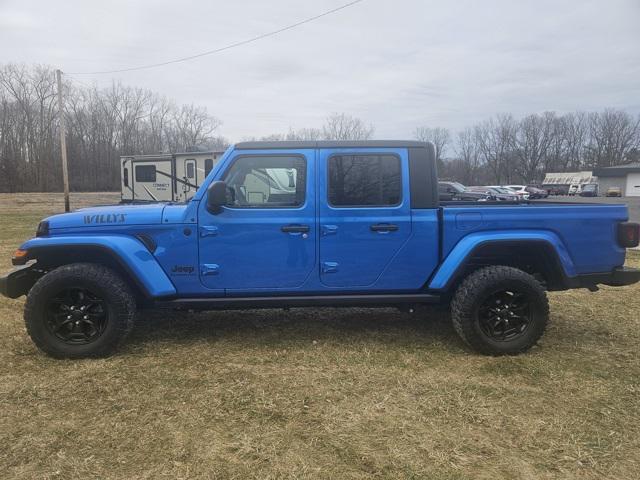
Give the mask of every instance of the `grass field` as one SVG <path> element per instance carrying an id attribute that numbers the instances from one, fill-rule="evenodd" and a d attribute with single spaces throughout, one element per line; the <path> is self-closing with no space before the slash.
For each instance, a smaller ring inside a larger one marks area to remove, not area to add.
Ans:
<path id="1" fill-rule="evenodd" d="M 23 299 L 0 299 L 0 477 L 4 479 L 259 478 L 374 478 L 493 479 L 497 478 L 640 479 L 640 285 L 616 289 L 607 287 L 594 294 L 583 290 L 550 294 L 552 322 L 540 345 L 527 354 L 513 358 L 492 358 L 475 355 L 459 341 L 443 312 L 427 311 L 412 316 L 392 310 L 340 309 L 247 311 L 191 314 L 150 312 L 142 316 L 128 342 L 115 357 L 100 360 L 56 361 L 41 354 L 27 337 L 22 318 Z M 45 194 L 13 195 L 0 195 L 0 268 L 9 269 L 11 253 L 20 242 L 32 235 L 40 218 L 61 209 L 61 200 Z M 86 194 L 73 197 L 74 206 L 118 199 L 115 195 Z M 627 263 L 640 267 L 640 253 L 632 252 Z"/>

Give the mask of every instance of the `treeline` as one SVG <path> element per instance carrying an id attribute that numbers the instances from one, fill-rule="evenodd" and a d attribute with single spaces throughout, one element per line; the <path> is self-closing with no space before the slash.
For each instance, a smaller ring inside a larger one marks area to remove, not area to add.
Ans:
<path id="1" fill-rule="evenodd" d="M 588 170 L 640 161 L 640 115 L 635 117 L 624 111 L 611 109 L 600 112 L 578 112 L 561 115 L 551 112 L 529 115 L 521 119 L 516 119 L 511 115 L 499 115 L 472 127 L 466 128 L 452 136 L 447 129 L 422 127 L 415 130 L 415 138 L 433 141 L 436 146 L 440 177 L 459 181 L 467 185 L 526 183 L 538 183 L 542 181 L 546 172 L 559 172 Z"/>
<path id="2" fill-rule="evenodd" d="M 415 129 L 414 138 L 435 143 L 440 176 L 467 184 L 497 184 L 541 182 L 545 172 L 556 172 L 585 170 L 640 161 L 640 118 L 621 110 L 608 109 L 601 112 L 557 114 L 551 111 L 518 119 L 508 114 L 500 115 L 452 134 L 447 128 L 421 127 Z M 119 159 L 121 155 L 184 151 L 195 148 L 224 149 L 230 143 L 217 133 L 222 122 L 202 107 L 178 104 L 151 91 L 117 84 L 107 88 L 87 87 L 67 82 L 63 86 L 71 190 L 79 191 L 119 190 L 120 182 Z M 47 66 L 0 65 L 0 191 L 59 191 L 62 187 L 56 89 L 54 71 Z M 259 140 L 359 140 L 373 138 L 374 127 L 360 119 L 343 113 L 333 113 L 319 127 L 291 129 L 286 133 L 263 136 Z"/>
<path id="3" fill-rule="evenodd" d="M 206 108 L 189 105 L 180 105 L 151 91 L 114 84 L 110 88 L 80 87 L 65 81 L 64 89 L 70 186 L 74 191 L 95 191 L 118 190 L 120 183 L 119 159 L 120 155 L 182 151 L 195 146 L 209 148 L 224 148 L 229 142 L 215 134 L 222 122 L 207 112 Z M 58 191 L 62 189 L 57 93 L 54 71 L 50 68 L 39 66 L 32 67 L 10 64 L 0 67 L 0 191 Z"/>

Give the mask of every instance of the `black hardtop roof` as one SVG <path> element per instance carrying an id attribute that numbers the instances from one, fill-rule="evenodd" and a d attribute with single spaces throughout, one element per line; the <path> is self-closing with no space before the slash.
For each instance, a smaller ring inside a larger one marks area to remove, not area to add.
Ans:
<path id="1" fill-rule="evenodd" d="M 426 147 L 427 143 L 414 140 L 372 140 L 356 141 L 346 140 L 344 141 L 254 141 L 242 142 L 235 144 L 234 148 L 239 150 L 258 149 L 302 149 L 325 148 L 381 148 Z"/>

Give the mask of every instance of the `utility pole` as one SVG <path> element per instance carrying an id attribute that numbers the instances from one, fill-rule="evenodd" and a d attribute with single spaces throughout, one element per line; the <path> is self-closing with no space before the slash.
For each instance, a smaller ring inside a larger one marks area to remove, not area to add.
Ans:
<path id="1" fill-rule="evenodd" d="M 63 73 L 57 68 L 56 73 L 58 96 L 59 118 L 61 152 L 63 175 L 65 209 L 65 213 L 70 211 L 69 193 L 68 170 L 66 140 L 66 134 L 63 99 L 61 75 Z"/>

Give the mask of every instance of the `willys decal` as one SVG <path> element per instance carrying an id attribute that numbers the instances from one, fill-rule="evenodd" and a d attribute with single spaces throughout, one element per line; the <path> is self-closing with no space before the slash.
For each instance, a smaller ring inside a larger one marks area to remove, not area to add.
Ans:
<path id="1" fill-rule="evenodd" d="M 84 215 L 84 224 L 103 224 L 124 223 L 126 214 L 120 213 L 108 213 L 110 214 L 88 215 Z"/>

